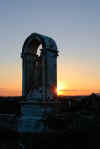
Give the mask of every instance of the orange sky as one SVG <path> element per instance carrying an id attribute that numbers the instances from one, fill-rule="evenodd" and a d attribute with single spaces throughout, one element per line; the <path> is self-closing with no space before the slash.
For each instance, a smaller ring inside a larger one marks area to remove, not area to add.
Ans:
<path id="1" fill-rule="evenodd" d="M 1 73 L 0 74 L 0 96 L 19 96 L 21 95 L 22 85 L 21 86 L 22 82 L 22 75 L 21 68 L 21 64 L 10 64 L 11 67 L 6 67 L 8 66 L 3 64 Z"/>
<path id="2" fill-rule="evenodd" d="M 76 94 L 76 96 L 80 95 L 78 96 L 83 95 L 91 95 L 93 93 L 100 93 L 100 90 L 59 90 L 58 92 L 58 96 L 61 95 L 67 96 L 65 95 L 71 96 L 75 96 Z"/>
<path id="3" fill-rule="evenodd" d="M 21 91 L 20 90 L 10 89 L 6 88 L 8 89 L 4 88 L 0 88 L 0 96 L 21 96 Z"/>
<path id="4" fill-rule="evenodd" d="M 71 66 L 71 63 L 69 66 L 66 64 L 62 65 L 62 67 L 61 68 L 61 63 L 60 65 L 58 60 L 58 69 L 57 78 L 58 90 L 58 95 L 87 95 L 92 93 L 93 92 L 100 92 L 100 86 L 99 81 L 95 80 L 97 79 L 90 76 L 88 74 L 86 75 L 82 74 L 81 75 L 79 69 L 77 72 L 78 67 L 76 68 Z M 1 73 L 0 74 L 0 96 L 19 96 L 21 95 L 22 85 L 22 79 L 21 62 L 16 68 L 14 64 L 11 65 L 11 68 L 4 66 Z M 74 64 L 73 64 L 74 66 L 76 65 Z"/>

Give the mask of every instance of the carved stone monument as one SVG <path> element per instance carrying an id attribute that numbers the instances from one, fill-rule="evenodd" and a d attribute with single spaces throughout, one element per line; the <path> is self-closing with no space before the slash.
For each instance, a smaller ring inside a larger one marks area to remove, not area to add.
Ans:
<path id="1" fill-rule="evenodd" d="M 22 78 L 22 95 L 26 97 L 27 98 L 37 99 L 37 98 L 45 100 L 54 98 L 56 94 L 57 82 L 57 57 L 58 53 L 56 44 L 54 40 L 49 37 L 40 34 L 34 33 L 33 32 L 25 41 L 22 50 L 22 55 L 21 53 L 22 61 L 22 67 L 23 71 Z M 42 49 L 39 49 L 39 47 L 41 44 Z M 37 54 L 40 52 L 40 55 Z"/>
<path id="2" fill-rule="evenodd" d="M 18 131 L 22 133 L 33 132 L 40 132 L 45 130 L 46 132 L 47 128 L 43 122 L 46 117 L 47 113 L 53 110 L 52 106 L 46 103 L 46 101 L 50 102 L 51 100 L 55 98 L 56 94 L 57 82 L 57 57 L 58 53 L 56 44 L 54 40 L 46 36 L 35 33 L 32 33 L 25 41 L 22 50 L 22 55 L 21 53 L 22 61 L 22 67 L 23 71 L 22 78 L 22 94 L 24 98 L 25 96 L 25 101 L 21 101 L 21 116 L 18 120 Z M 39 48 L 40 44 L 42 47 L 39 52 Z M 41 52 L 40 53 L 40 54 L 37 53 Z"/>

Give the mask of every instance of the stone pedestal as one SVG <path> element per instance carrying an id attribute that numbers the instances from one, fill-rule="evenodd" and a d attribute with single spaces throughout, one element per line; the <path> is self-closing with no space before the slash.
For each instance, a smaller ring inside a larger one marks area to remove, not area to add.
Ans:
<path id="1" fill-rule="evenodd" d="M 43 132 L 48 130 L 47 126 L 45 126 L 44 119 L 45 121 L 46 115 L 47 113 L 53 110 L 52 109 L 52 108 L 44 103 L 42 103 L 44 102 L 40 103 L 36 101 L 37 102 L 33 101 L 35 102 L 31 101 L 23 101 L 25 102 L 21 102 L 21 113 L 22 113 L 20 117 L 19 119 L 18 117 L 18 127 L 17 125 L 18 132 L 23 133 L 32 133 Z"/>

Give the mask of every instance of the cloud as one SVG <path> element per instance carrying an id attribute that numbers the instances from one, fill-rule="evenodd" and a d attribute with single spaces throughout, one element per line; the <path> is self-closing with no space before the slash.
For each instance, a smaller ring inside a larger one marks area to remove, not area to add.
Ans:
<path id="1" fill-rule="evenodd" d="M 94 92 L 92 91 L 96 92 L 100 92 L 100 88 L 99 90 L 93 89 L 84 89 L 80 90 L 82 89 L 78 89 L 74 90 L 76 89 L 71 90 L 67 89 L 68 90 L 64 89 L 65 90 L 59 90 L 64 92 L 68 91 L 69 93 L 70 91 L 81 92 L 85 92 L 83 91 L 87 92 L 85 91 L 90 92 Z"/>
<path id="2" fill-rule="evenodd" d="M 60 91 L 66 91 L 64 92 L 69 91 L 77 91 L 75 92 L 80 91 L 91 91 L 89 89 L 87 90 L 79 90 L 81 89 L 74 90 L 76 89 L 72 90 L 67 90 L 69 89 L 65 90 L 66 89 Z"/>

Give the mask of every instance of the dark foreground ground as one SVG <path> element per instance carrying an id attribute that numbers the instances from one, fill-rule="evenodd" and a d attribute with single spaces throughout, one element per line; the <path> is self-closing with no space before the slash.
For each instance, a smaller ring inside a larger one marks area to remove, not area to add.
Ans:
<path id="1" fill-rule="evenodd" d="M 73 132 L 72 134 L 64 133 L 47 133 L 49 134 L 44 133 L 40 134 L 36 134 L 30 135 L 31 134 L 26 134 L 22 137 L 20 139 L 15 137 L 11 137 L 6 136 L 8 135 L 4 136 L 4 133 L 2 137 L 0 137 L 0 149 L 16 149 L 23 148 L 20 146 L 19 148 L 19 142 L 23 143 L 24 145 L 24 149 L 40 148 L 40 149 L 44 148 L 45 149 L 58 148 L 58 147 L 62 149 L 73 149 L 71 148 L 84 149 L 99 148 L 100 146 L 100 131 L 96 130 L 91 130 L 91 132 Z"/>
<path id="2" fill-rule="evenodd" d="M 74 99 L 70 98 L 71 104 L 64 99 L 58 100 L 60 101 L 59 103 L 54 105 L 54 107 L 55 111 L 53 113 L 49 114 L 46 120 L 45 124 L 49 127 L 50 131 L 48 133 L 46 132 L 35 134 L 19 134 L 16 132 L 11 132 L 11 130 L 5 130 L 2 128 L 0 128 L 0 149 L 9 149 L 7 148 L 14 149 L 21 149 L 23 148 L 22 143 L 24 145 L 24 149 L 31 149 L 38 148 L 43 149 L 41 148 L 47 149 L 51 149 L 52 147 L 56 148 L 67 149 L 77 148 L 78 149 L 84 149 L 99 148 L 100 146 L 100 97 L 94 94 L 90 95 L 92 96 L 84 97 L 77 97 L 77 99 L 73 100 Z M 9 113 L 14 112 L 17 114 L 20 115 L 20 108 L 18 104 L 16 107 L 16 104 L 12 102 L 14 106 L 11 106 L 14 107 L 15 106 L 17 110 L 17 113 L 16 112 L 15 108 L 8 108 L 10 109 Z M 2 106 L 5 105 L 6 101 L 2 103 L 1 102 L 1 109 L 5 109 Z M 8 103 L 6 106 L 10 105 Z"/>

